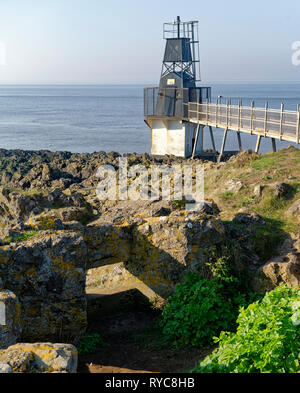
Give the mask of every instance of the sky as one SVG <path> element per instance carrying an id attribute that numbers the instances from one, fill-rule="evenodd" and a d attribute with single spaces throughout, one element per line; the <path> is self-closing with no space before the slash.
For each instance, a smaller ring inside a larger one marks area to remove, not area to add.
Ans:
<path id="1" fill-rule="evenodd" d="M 225 0 L 206 1 L 196 0 L 183 1 L 149 0 L 0 0 L 0 84 L 158 84 L 165 43 L 162 36 L 162 27 L 164 22 L 172 22 L 179 14 L 183 21 L 199 20 L 200 47 L 202 80 L 218 82 L 281 81 L 300 81 L 300 65 L 292 65 L 293 43 L 300 40 L 299 18 L 300 12 L 300 0 L 253 0 L 249 1 Z"/>

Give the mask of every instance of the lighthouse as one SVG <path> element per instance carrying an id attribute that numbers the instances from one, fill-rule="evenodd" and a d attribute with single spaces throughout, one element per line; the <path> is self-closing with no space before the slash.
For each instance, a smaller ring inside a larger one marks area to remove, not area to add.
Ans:
<path id="1" fill-rule="evenodd" d="M 165 23 L 163 30 L 163 37 L 166 41 L 165 50 L 163 60 L 160 82 L 158 87 L 144 89 L 144 107 L 145 121 L 151 130 L 151 154 L 156 155 L 173 155 L 186 158 L 203 153 L 203 126 L 189 122 L 188 109 L 189 104 L 194 103 L 202 103 L 211 101 L 211 87 L 199 87 L 200 77 L 200 63 L 198 29 L 198 21 L 182 22 L 178 16 L 174 23 Z"/>

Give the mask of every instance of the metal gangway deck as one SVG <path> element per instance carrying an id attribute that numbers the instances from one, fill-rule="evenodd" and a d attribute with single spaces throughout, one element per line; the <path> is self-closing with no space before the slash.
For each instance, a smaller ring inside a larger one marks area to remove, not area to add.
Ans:
<path id="1" fill-rule="evenodd" d="M 188 121 L 194 123 L 198 124 L 196 136 L 195 148 L 199 138 L 203 138 L 203 127 L 208 126 L 210 129 L 210 133 L 214 150 L 215 150 L 215 145 L 213 136 L 212 127 L 224 129 L 224 133 L 220 156 L 220 160 L 224 153 L 227 134 L 229 130 L 236 131 L 238 137 L 239 149 L 241 152 L 242 148 L 240 133 L 245 133 L 253 135 L 257 135 L 257 141 L 255 151 L 259 151 L 261 140 L 263 137 L 272 139 L 273 151 L 276 151 L 276 139 L 299 144 L 300 142 L 300 104 L 297 111 L 285 110 L 284 104 L 281 104 L 281 109 L 271 109 L 267 102 L 264 108 L 259 108 L 254 106 L 254 102 L 249 106 L 243 106 L 242 101 L 237 105 L 232 105 L 230 101 L 225 104 L 208 102 L 202 103 L 188 102 Z M 196 153 L 194 148 L 193 156 Z"/>
<path id="2" fill-rule="evenodd" d="M 228 131 L 236 131 L 240 151 L 242 151 L 241 133 L 246 133 L 252 135 L 256 135 L 257 139 L 255 151 L 259 152 L 261 142 L 262 138 L 270 138 L 272 142 L 273 151 L 276 151 L 276 140 L 300 144 L 300 104 L 296 111 L 286 110 L 283 102 L 280 109 L 274 109 L 270 108 L 269 103 L 265 102 L 265 107 L 256 107 L 253 100 L 250 106 L 244 106 L 242 100 L 239 100 L 237 105 L 233 105 L 230 99 L 226 104 L 222 104 L 220 96 L 215 104 L 211 102 L 211 87 L 182 88 L 164 88 L 156 87 L 154 88 L 144 88 L 144 105 L 145 121 L 149 126 L 149 120 L 161 119 L 165 121 L 172 120 L 194 123 L 196 128 L 195 137 L 195 141 L 193 147 L 193 156 L 194 158 L 198 145 L 203 151 L 204 128 L 209 127 L 210 135 L 214 152 L 217 153 L 214 138 L 213 128 L 224 128 L 224 133 L 222 145 L 220 152 L 219 160 L 223 157 Z"/>

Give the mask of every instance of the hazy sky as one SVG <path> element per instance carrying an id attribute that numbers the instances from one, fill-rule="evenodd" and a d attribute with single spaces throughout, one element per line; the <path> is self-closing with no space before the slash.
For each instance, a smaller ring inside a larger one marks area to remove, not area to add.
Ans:
<path id="1" fill-rule="evenodd" d="M 183 20 L 199 20 L 202 77 L 202 81 L 300 81 L 300 66 L 291 65 L 292 43 L 300 40 L 299 20 L 300 16 L 300 0 L 253 0 L 249 1 L 225 0 L 204 1 L 198 0 L 181 1 L 149 0 L 0 0 L 0 43 L 5 44 L 7 57 L 7 65 L 0 65 L 0 84 L 11 83 L 158 83 L 164 47 L 162 36 L 162 22 L 172 22 L 177 15 L 181 15 Z"/>

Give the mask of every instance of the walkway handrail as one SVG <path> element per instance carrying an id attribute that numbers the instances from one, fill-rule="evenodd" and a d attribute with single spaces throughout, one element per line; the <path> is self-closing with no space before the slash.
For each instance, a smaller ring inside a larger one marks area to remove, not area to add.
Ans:
<path id="1" fill-rule="evenodd" d="M 265 108 L 256 107 L 252 104 L 251 106 L 243 106 L 241 102 L 237 105 L 232 105 L 230 102 L 226 104 L 214 103 L 207 102 L 201 103 L 189 102 L 188 107 L 188 117 L 189 121 L 198 124 L 229 129 L 236 131 L 265 136 L 291 142 L 300 143 L 300 104 L 297 111 L 285 110 L 283 103 L 280 109 L 270 109 L 267 102 Z"/>

